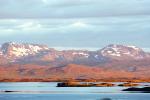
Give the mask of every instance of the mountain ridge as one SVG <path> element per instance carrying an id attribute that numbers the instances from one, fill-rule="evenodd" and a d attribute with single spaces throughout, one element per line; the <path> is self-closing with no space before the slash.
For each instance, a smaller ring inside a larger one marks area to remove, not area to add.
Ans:
<path id="1" fill-rule="evenodd" d="M 112 44 L 105 47 L 101 49 L 95 51 L 81 50 L 57 50 L 53 48 L 49 48 L 48 46 L 36 44 L 24 44 L 20 43 L 20 44 L 9 42 L 2 44 L 2 45 L 0 49 L 0 74 L 1 72 L 0 80 L 19 79 L 19 80 L 26 79 L 39 79 L 39 78 L 44 80 L 51 79 L 51 80 L 58 79 L 77 79 L 112 79 L 110 78 L 117 79 L 150 79 L 149 75 L 150 73 L 150 54 L 135 46 L 128 46 Z M 12 75 L 13 76 L 8 75 L 8 73 Z"/>
<path id="2" fill-rule="evenodd" d="M 24 63 L 22 64 L 29 63 L 34 63 L 49 64 L 47 63 L 52 64 L 55 66 L 61 65 L 63 63 L 67 65 L 67 64 L 71 63 L 76 64 L 91 65 L 95 65 L 107 62 L 111 60 L 136 60 L 141 59 L 150 58 L 150 54 L 146 52 L 145 53 L 142 49 L 135 46 L 127 46 L 121 45 L 111 44 L 101 49 L 95 51 L 81 50 L 57 50 L 54 48 L 49 48 L 49 47 L 45 45 L 34 44 L 26 43 L 22 43 L 9 42 L 2 44 L 2 45 L 0 49 L 0 55 L 2 59 L 7 61 L 5 62 L 14 63 Z"/>

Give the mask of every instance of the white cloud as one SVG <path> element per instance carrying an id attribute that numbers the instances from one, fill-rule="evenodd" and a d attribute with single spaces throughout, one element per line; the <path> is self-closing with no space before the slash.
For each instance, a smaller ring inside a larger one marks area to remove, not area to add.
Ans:
<path id="1" fill-rule="evenodd" d="M 89 25 L 84 22 L 78 21 L 75 22 L 70 25 L 74 27 L 87 27 Z"/>
<path id="2" fill-rule="evenodd" d="M 37 30 L 38 28 L 38 30 L 42 28 L 42 25 L 38 23 L 36 23 L 29 21 L 31 22 L 26 22 L 22 24 L 17 26 L 17 28 L 21 29 L 22 30 L 26 30 L 24 31 L 28 30 L 27 31 Z"/>

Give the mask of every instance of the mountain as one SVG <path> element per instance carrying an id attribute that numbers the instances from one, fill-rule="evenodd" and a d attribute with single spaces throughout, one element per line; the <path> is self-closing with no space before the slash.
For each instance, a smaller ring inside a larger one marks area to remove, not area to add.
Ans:
<path id="1" fill-rule="evenodd" d="M 150 73 L 150 53 L 143 51 L 142 49 L 135 46 L 129 46 L 112 44 L 105 47 L 101 49 L 96 51 L 80 50 L 64 50 L 60 51 L 53 48 L 51 48 L 47 47 L 49 46 L 36 44 L 22 43 L 7 42 L 7 43 L 2 44 L 0 48 L 0 71 L 1 75 L 0 80 L 9 79 L 22 79 L 26 78 L 35 79 L 33 78 L 39 79 L 37 78 L 46 79 L 64 79 L 69 78 L 82 79 L 86 79 L 90 78 L 95 79 L 106 79 L 110 78 L 121 79 L 130 79 L 135 78 L 150 79 L 149 75 Z M 10 72 L 12 76 L 6 75 Z"/>
<path id="2" fill-rule="evenodd" d="M 60 65 L 74 64 L 92 65 L 103 64 L 101 63 L 106 63 L 111 60 L 117 59 L 118 60 L 125 60 L 123 59 L 131 60 L 135 60 L 148 58 L 150 57 L 148 53 L 145 52 L 141 49 L 137 47 L 133 46 L 114 45 L 112 44 L 105 47 L 101 49 L 96 51 L 80 50 L 66 50 L 60 51 L 56 50 L 53 48 L 49 48 L 48 46 L 35 44 L 28 44 L 26 43 L 20 44 L 12 42 L 2 44 L 0 50 L 0 56 L 5 58 L 8 61 L 12 63 L 24 63 L 22 64 L 30 63 L 49 64 L 56 66 Z"/>
<path id="3" fill-rule="evenodd" d="M 112 45 L 107 45 L 109 46 L 105 47 L 101 50 L 101 54 L 104 56 L 112 58 L 116 59 L 114 58 L 116 58 L 119 59 L 117 58 L 122 59 L 142 59 L 150 56 L 149 55 L 149 54 L 145 52 L 141 49 L 135 46 L 130 46 L 118 45 L 110 44 Z"/>
<path id="4" fill-rule="evenodd" d="M 12 42 L 7 42 L 9 43 L 5 43 L 1 46 L 1 50 L 2 54 L 6 55 L 6 56 L 11 58 L 15 58 L 31 55 L 36 55 L 34 54 L 41 52 L 39 51 L 44 51 L 49 49 L 47 46 L 35 44 L 20 44 Z"/>

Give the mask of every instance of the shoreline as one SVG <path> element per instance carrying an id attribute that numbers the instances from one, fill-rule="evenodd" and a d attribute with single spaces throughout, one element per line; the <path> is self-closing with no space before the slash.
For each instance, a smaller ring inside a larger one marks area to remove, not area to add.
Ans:
<path id="1" fill-rule="evenodd" d="M 139 83 L 150 83 L 150 80 L 148 79 L 113 79 L 115 80 L 111 79 L 39 79 L 27 78 L 23 78 L 21 79 L 0 79 L 0 82 L 124 82 Z"/>

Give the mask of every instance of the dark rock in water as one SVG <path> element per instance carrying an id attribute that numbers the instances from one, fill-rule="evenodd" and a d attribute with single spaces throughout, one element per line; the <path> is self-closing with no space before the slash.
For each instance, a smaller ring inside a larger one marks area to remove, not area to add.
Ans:
<path id="1" fill-rule="evenodd" d="M 2 91 L 5 92 L 16 92 L 14 91 L 4 90 L 6 91 Z"/>
<path id="2" fill-rule="evenodd" d="M 99 99 L 102 100 L 113 100 L 109 98 L 102 98 L 104 99 Z"/>
<path id="3" fill-rule="evenodd" d="M 137 91 L 146 92 L 150 92 L 150 87 L 137 88 L 133 87 L 131 88 L 125 89 L 122 91 Z"/>
<path id="4" fill-rule="evenodd" d="M 127 83 L 120 84 L 117 86 L 129 87 L 138 86 L 140 84 L 130 83 L 131 82 Z"/>

